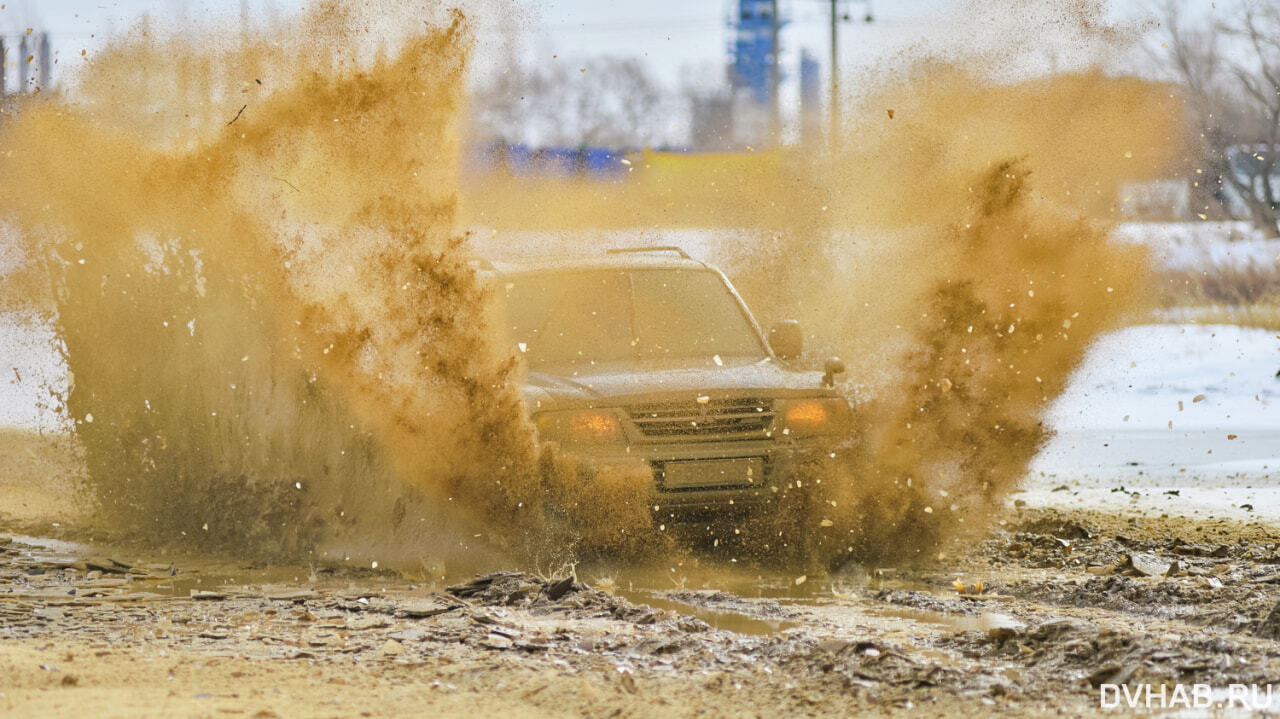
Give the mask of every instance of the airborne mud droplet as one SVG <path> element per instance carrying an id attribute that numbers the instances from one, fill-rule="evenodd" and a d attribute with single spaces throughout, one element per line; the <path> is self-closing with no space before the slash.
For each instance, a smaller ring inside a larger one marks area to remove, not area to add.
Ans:
<path id="1" fill-rule="evenodd" d="M 1110 241 L 1120 183 L 1162 175 L 1182 137 L 1180 102 L 1160 83 L 1087 69 L 1126 34 L 1107 27 L 1095 3 L 1079 3 L 1064 11 L 1084 36 L 1062 58 L 1077 71 L 1018 70 L 1037 49 L 1012 45 L 988 51 L 950 48 L 933 54 L 926 42 L 877 69 L 843 109 L 846 124 L 837 142 L 743 153 L 721 163 L 653 152 L 644 157 L 645 180 L 597 190 L 588 184 L 551 179 L 535 184 L 500 178 L 466 188 L 463 215 L 499 230 L 581 228 L 584 241 L 556 248 L 589 252 L 599 243 L 598 231 L 644 228 L 639 244 L 669 244 L 685 228 L 714 228 L 709 248 L 766 327 L 786 317 L 802 320 L 811 364 L 836 355 L 849 362 L 848 385 L 857 416 L 853 432 L 808 479 L 780 489 L 767 531 L 751 532 L 762 555 L 803 559 L 821 565 L 845 561 L 886 562 L 935 557 L 937 545 L 961 529 L 980 530 L 991 508 L 999 506 L 1048 436 L 1040 417 L 1060 393 L 1092 340 L 1144 301 L 1145 256 L 1140 249 Z M 1024 29 L 1043 26 L 1037 14 L 1052 2 L 1000 9 Z M 955 10 L 1003 24 L 980 2 Z M 1000 36 L 1021 37 L 1015 26 Z"/>
<path id="2" fill-rule="evenodd" d="M 973 526 L 1016 482 L 1046 436 L 1039 419 L 1093 339 L 1140 299 L 1143 257 L 1107 240 L 1116 185 L 1160 168 L 1137 166 L 1175 144 L 1177 109 L 1163 86 L 1095 72 L 1009 78 L 979 58 L 930 59 L 884 72 L 883 84 L 861 88 L 843 137 L 832 146 L 746 152 L 721 166 L 650 157 L 607 192 L 577 181 L 498 179 L 460 188 L 458 176 L 471 31 L 463 15 L 426 8 L 365 10 L 325 1 L 290 23 L 229 44 L 208 36 L 151 34 L 120 41 L 89 63 L 66 98 L 30 101 L 0 131 L 0 170 L 11 182 L 0 206 L 33 261 L 11 287 L 49 288 L 35 301 L 53 326 L 74 381 L 64 402 L 84 448 L 90 484 L 105 522 L 141 538 L 251 554 L 426 562 L 494 548 L 529 567 L 567 560 L 570 547 L 616 556 L 667 546 L 670 524 L 651 521 L 646 470 L 592 467 L 536 442 L 520 402 L 521 354 L 492 329 L 465 229 L 718 228 L 714 250 L 764 322 L 797 315 L 814 334 L 813 354 L 851 358 L 848 387 L 858 411 L 854 429 L 824 462 L 780 492 L 765 524 L 742 532 L 763 556 L 819 562 L 935 557 L 936 545 L 969 516 Z M 579 250 L 598 251 L 595 235 Z"/>
<path id="3" fill-rule="evenodd" d="M 66 365 L 75 378 L 65 402 L 85 454 L 90 488 L 103 521 L 138 538 L 265 556 L 428 561 L 493 546 L 469 547 L 482 534 L 522 559 L 548 563 L 602 523 L 592 513 L 608 511 L 610 534 L 588 537 L 587 545 L 620 551 L 650 530 L 642 486 L 617 471 L 602 473 L 537 446 L 519 401 L 518 367 L 505 344 L 494 341 L 485 317 L 486 292 L 477 281 L 455 216 L 460 120 L 471 35 L 464 16 L 427 7 L 369 11 L 325 1 L 288 24 L 227 44 L 213 35 L 146 33 L 116 42 L 78 77 L 66 100 L 27 103 L 3 128 L 4 172 L 14 182 L 0 209 L 14 224 L 31 259 L 23 285 L 52 287 L 40 308 L 57 332 Z M 391 28 L 377 39 L 395 52 L 375 53 L 367 29 Z M 135 82 L 145 64 L 149 82 Z"/>

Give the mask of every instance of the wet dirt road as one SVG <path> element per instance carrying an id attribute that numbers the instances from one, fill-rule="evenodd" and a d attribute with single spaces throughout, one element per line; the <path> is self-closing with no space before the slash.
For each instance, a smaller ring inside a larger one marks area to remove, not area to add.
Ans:
<path id="1" fill-rule="evenodd" d="M 21 535 L 0 538 L 0 714 L 19 716 L 305 716 L 392 716 L 499 712 L 514 716 L 848 716 L 870 711 L 889 714 L 1042 716 L 1099 712 L 1100 684 L 1266 684 L 1280 675 L 1280 532 L 1268 525 L 1127 519 L 1093 514 L 1019 510 L 960 553 L 920 568 L 859 571 L 824 579 L 692 571 L 661 589 L 649 574 L 565 578 L 509 573 L 436 583 L 385 570 L 220 566 L 214 560 L 166 561 L 104 555 L 105 548 Z"/>

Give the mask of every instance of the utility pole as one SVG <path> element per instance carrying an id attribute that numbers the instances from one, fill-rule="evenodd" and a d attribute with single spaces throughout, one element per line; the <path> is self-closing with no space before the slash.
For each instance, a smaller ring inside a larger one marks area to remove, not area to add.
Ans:
<path id="1" fill-rule="evenodd" d="M 29 66 L 28 59 L 29 54 L 28 35 L 21 35 L 19 46 L 18 70 L 18 93 L 24 93 L 28 91 Z"/>
<path id="2" fill-rule="evenodd" d="M 838 0 L 829 0 L 830 6 L 830 89 L 829 112 L 829 147 L 834 150 L 839 143 L 840 121 L 838 66 Z"/>
<path id="3" fill-rule="evenodd" d="M 781 144 L 781 127 L 779 91 L 780 85 L 780 29 L 779 4 L 778 0 L 771 0 L 771 56 L 770 79 L 770 129 L 775 147 Z"/>
<path id="4" fill-rule="evenodd" d="M 0 36 L 0 99 L 7 94 L 7 57 L 8 47 L 4 38 Z"/>
<path id="5" fill-rule="evenodd" d="M 51 81 L 51 57 L 49 36 L 48 32 L 41 32 L 38 38 L 39 86 L 40 92 L 49 92 Z"/>

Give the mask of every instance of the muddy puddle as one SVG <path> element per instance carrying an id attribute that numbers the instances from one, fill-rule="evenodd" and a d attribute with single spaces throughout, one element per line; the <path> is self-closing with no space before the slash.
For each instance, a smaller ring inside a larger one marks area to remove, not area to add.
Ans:
<path id="1" fill-rule="evenodd" d="M 0 686 L 0 705 L 10 697 L 29 697 L 71 675 L 79 688 L 128 681 L 133 692 L 170 689 L 169 679 L 118 674 L 146 664 L 120 661 L 129 657 L 159 657 L 177 667 L 184 662 L 228 663 L 227 708 L 246 709 L 242 699 L 300 665 L 310 677 L 327 677 L 315 692 L 343 705 L 352 690 L 346 683 L 327 690 L 329 680 L 393 681 L 428 693 L 415 710 L 460 698 L 494 702 L 493 686 L 518 687 L 523 705 L 554 714 L 565 706 L 596 716 L 624 706 L 636 717 L 676 705 L 692 707 L 717 703 L 764 712 L 833 715 L 939 707 L 941 716 L 975 712 L 1034 717 L 1092 710 L 1102 684 L 1261 683 L 1280 672 L 1280 561 L 1275 530 L 1264 525 L 1204 526 L 1171 520 L 1136 525 L 1099 515 L 1025 512 L 944 562 L 823 577 L 798 578 L 753 567 L 702 570 L 702 566 L 634 567 L 542 576 L 514 571 L 469 574 L 459 565 L 443 576 L 417 577 L 378 566 L 255 566 L 188 557 L 136 558 L 124 550 L 18 535 L 0 541 L 0 660 L 20 685 Z M 34 651 L 56 637 L 59 655 L 8 661 L 16 651 Z M 583 682 L 604 692 L 583 704 Z"/>
<path id="2" fill-rule="evenodd" d="M 938 589 L 936 581 L 895 570 L 849 571 L 834 577 L 787 577 L 765 568 L 728 569 L 710 564 L 678 573 L 674 569 L 635 567 L 605 575 L 587 572 L 581 585 L 669 614 L 695 617 L 714 629 L 748 635 L 771 635 L 804 626 L 806 618 L 853 626 L 878 619 L 921 623 L 952 632 L 985 631 L 1010 623 L 1008 616 L 975 610 Z M 26 575 L 28 585 L 37 577 L 68 586 L 66 601 L 104 596 L 103 589 L 132 598 L 187 598 L 199 600 L 253 597 L 294 602 L 330 594 L 403 598 L 416 592 L 441 593 L 488 574 L 463 567 L 438 576 L 406 573 L 393 568 L 332 563 L 308 566 L 286 565 L 244 566 L 209 555 L 184 555 L 163 561 L 123 560 L 129 551 L 44 537 L 12 534 L 3 544 L 14 567 Z M 911 596 L 916 607 L 887 607 L 866 599 L 895 595 Z"/>
<path id="3" fill-rule="evenodd" d="M 740 634 L 755 635 L 770 635 L 800 626 L 801 622 L 794 619 L 770 619 L 741 612 L 707 606 L 674 599 L 663 592 L 641 590 L 637 591 L 620 591 L 618 594 L 637 604 L 645 604 L 655 608 L 695 617 L 705 622 L 712 628 Z"/>

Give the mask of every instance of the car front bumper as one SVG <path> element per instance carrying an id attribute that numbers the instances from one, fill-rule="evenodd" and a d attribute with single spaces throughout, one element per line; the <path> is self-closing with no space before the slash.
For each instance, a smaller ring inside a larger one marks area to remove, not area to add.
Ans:
<path id="1" fill-rule="evenodd" d="M 694 516 L 752 510 L 773 500 L 794 481 L 799 469 L 820 459 L 824 450 L 820 444 L 794 441 L 780 442 L 770 439 L 727 442 L 699 442 L 632 445 L 620 450 L 581 452 L 581 456 L 596 464 L 646 468 L 651 484 L 650 497 L 652 513 L 659 519 L 677 519 Z M 692 487 L 667 480 L 679 470 L 683 476 L 702 467 L 733 467 L 737 473 L 723 485 L 710 478 L 692 482 Z M 745 482 L 738 467 L 751 468 Z"/>

